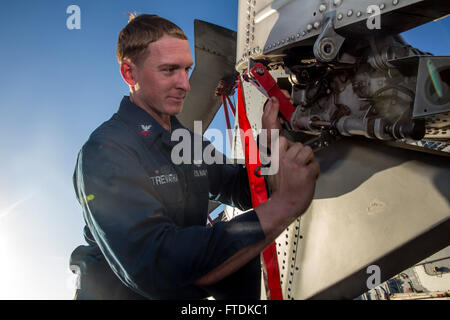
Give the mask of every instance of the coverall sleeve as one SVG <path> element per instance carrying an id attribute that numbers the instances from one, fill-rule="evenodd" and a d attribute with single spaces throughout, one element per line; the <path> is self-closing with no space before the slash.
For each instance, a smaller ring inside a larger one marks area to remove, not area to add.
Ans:
<path id="1" fill-rule="evenodd" d="M 168 216 L 163 205 L 149 187 L 149 177 L 134 152 L 121 145 L 105 139 L 88 140 L 80 152 L 75 173 L 75 183 L 78 198 L 83 207 L 85 221 L 99 247 L 113 271 L 127 286 L 139 293 L 150 298 L 163 298 L 192 283 L 219 265 L 239 250 L 253 243 L 263 240 L 264 235 L 255 211 L 240 216 L 229 222 L 218 222 L 213 227 L 203 226 L 179 227 Z"/>
<path id="2" fill-rule="evenodd" d="M 210 200 L 217 201 L 240 209 L 241 210 L 248 210 L 252 208 L 251 195 L 250 193 L 249 182 L 246 168 L 241 165 L 227 164 L 226 156 L 216 150 L 214 151 L 218 152 L 223 159 L 222 164 L 217 164 L 215 163 L 208 166 L 208 172 L 210 196 Z"/>

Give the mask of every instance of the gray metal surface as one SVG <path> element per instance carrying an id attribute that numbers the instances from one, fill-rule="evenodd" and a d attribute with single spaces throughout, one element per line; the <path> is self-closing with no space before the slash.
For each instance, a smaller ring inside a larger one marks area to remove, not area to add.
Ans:
<path id="1" fill-rule="evenodd" d="M 308 212 L 293 223 L 276 240 L 282 288 L 285 299 L 353 299 L 367 291 L 367 266 L 374 264 L 380 266 L 382 282 L 415 264 L 450 244 L 450 159 L 446 153 L 430 154 L 388 146 L 370 139 L 347 138 L 315 154 L 321 165 L 321 176 L 317 184 L 315 197 Z M 244 89 L 248 116 L 256 134 L 261 125 L 262 104 L 266 98 L 254 87 L 244 81 Z M 233 158 L 242 158 L 240 139 L 235 139 Z M 280 70 L 271 72 L 275 78 L 286 75 Z"/>
<path id="2" fill-rule="evenodd" d="M 394 0 L 384 1 L 362 0 L 321 0 L 317 1 L 301 0 L 239 0 L 238 27 L 238 39 L 236 68 L 239 72 L 246 68 L 249 56 L 255 59 L 267 57 L 273 59 L 287 49 L 296 46 L 312 46 L 322 31 L 324 24 L 324 16 L 329 13 L 335 11 L 336 17 L 334 22 L 336 31 L 345 37 L 350 32 L 352 37 L 385 34 L 397 34 L 450 13 L 450 0 Z M 367 20 L 374 15 L 367 10 L 370 5 L 378 5 L 381 13 L 381 29 L 368 29 Z"/>
<path id="3" fill-rule="evenodd" d="M 191 89 L 184 104 L 182 113 L 178 115 L 178 118 L 183 125 L 192 130 L 193 126 L 195 120 L 202 121 L 202 128 L 205 132 L 221 105 L 221 99 L 215 95 L 215 90 L 220 80 L 231 76 L 235 73 L 234 66 L 236 50 L 236 32 L 230 30 L 222 27 L 199 20 L 194 20 L 195 44 L 195 67 L 190 77 Z"/>
<path id="4" fill-rule="evenodd" d="M 435 254 L 420 262 L 418 265 L 422 265 L 427 275 L 439 277 L 445 274 L 450 273 L 450 245 L 447 248 Z"/>
<path id="5" fill-rule="evenodd" d="M 450 158 L 393 148 L 374 143 L 353 139 L 341 141 L 317 154 L 321 167 L 321 176 L 318 182 L 314 201 L 305 215 L 277 239 L 280 265 L 285 266 L 284 285 L 288 299 L 352 299 L 369 290 L 366 284 L 368 278 L 367 267 L 374 264 L 380 266 L 382 282 L 450 244 Z"/>

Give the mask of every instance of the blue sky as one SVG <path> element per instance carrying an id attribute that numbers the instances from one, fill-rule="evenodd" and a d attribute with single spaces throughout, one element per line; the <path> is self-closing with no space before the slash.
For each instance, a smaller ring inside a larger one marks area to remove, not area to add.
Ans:
<path id="1" fill-rule="evenodd" d="M 71 180 L 77 153 L 92 131 L 115 112 L 123 95 L 127 94 L 127 88 L 121 79 L 115 55 L 117 35 L 127 22 L 127 12 L 154 13 L 172 20 L 185 30 L 193 49 L 193 19 L 199 19 L 237 30 L 237 1 L 186 1 L 176 0 L 154 1 L 133 0 L 125 1 L 27 1 L 17 0 L 3 5 L 0 14 L 0 34 L 2 70 L 0 77 L 1 98 L 0 107 L 0 150 L 1 154 L 0 177 L 0 299 L 72 299 L 73 292 L 68 264 L 69 256 L 74 247 L 83 243 L 82 233 L 83 221 L 80 207 L 75 198 Z M 448 18 L 407 32 L 404 37 L 414 46 L 437 55 L 450 55 L 450 22 Z M 81 8 L 81 30 L 68 30 L 66 26 L 67 6 L 75 4 Z M 221 110 L 211 126 L 223 129 L 225 121 Z"/>

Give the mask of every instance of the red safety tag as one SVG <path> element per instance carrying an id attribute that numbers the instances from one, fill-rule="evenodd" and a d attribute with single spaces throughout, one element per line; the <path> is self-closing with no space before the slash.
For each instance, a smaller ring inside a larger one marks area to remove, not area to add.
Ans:
<path id="1" fill-rule="evenodd" d="M 295 110 L 295 108 L 290 101 L 283 93 L 275 80 L 263 64 L 257 63 L 248 71 L 246 70 L 244 73 L 252 84 L 256 86 L 257 89 L 267 97 L 276 97 L 280 104 L 280 112 L 283 117 L 290 123 L 291 117 Z"/>
<path id="2" fill-rule="evenodd" d="M 256 177 L 255 172 L 256 168 L 260 167 L 261 163 L 256 142 L 252 134 L 241 134 L 241 139 L 244 152 L 246 167 L 248 175 L 253 207 L 256 208 L 268 199 L 264 177 Z M 283 300 L 280 280 L 280 276 L 275 241 L 263 251 L 263 256 L 267 272 L 268 284 L 269 290 L 268 297 L 272 300 Z M 246 110 L 241 81 L 239 79 L 238 92 L 238 119 L 240 129 L 247 133 L 251 128 L 250 123 L 246 114 Z M 252 163 L 253 161 L 249 161 L 250 157 L 254 158 L 254 155 L 250 156 L 250 150 L 256 150 L 256 163 Z"/>

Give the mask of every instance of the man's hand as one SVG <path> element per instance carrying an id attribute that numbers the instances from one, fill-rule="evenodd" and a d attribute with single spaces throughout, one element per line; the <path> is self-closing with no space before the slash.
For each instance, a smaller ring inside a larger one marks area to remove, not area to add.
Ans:
<path id="1" fill-rule="evenodd" d="M 272 197 L 279 197 L 284 202 L 292 206 L 293 211 L 297 214 L 301 214 L 309 207 L 314 193 L 316 180 L 318 179 L 320 172 L 320 168 L 314 157 L 312 149 L 308 146 L 304 146 L 300 143 L 291 143 L 285 137 L 280 137 L 279 142 L 279 168 L 278 173 L 274 175 L 273 184 L 274 189 Z"/>
<path id="2" fill-rule="evenodd" d="M 293 220 L 305 212 L 311 203 L 314 194 L 316 181 L 320 173 L 320 168 L 314 157 L 312 150 L 309 146 L 304 146 L 300 143 L 292 143 L 283 137 L 279 137 L 279 168 L 278 173 L 272 176 L 268 176 L 270 185 L 272 189 L 272 194 L 269 200 L 261 206 L 256 209 L 263 229 L 267 236 L 275 236 L 282 232 Z M 261 210 L 267 206 L 271 206 L 272 215 L 265 215 Z"/>

